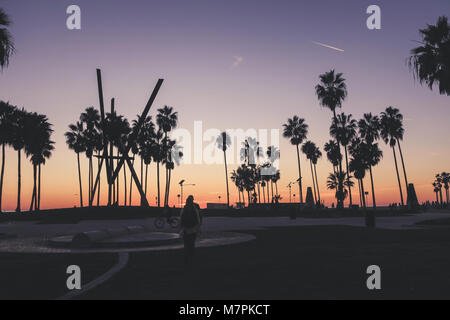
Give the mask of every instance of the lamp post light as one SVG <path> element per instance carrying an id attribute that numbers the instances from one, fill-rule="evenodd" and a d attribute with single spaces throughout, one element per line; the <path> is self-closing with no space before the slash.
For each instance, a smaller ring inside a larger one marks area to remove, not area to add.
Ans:
<path id="1" fill-rule="evenodd" d="M 180 202 L 182 206 L 183 200 L 183 186 L 195 186 L 195 184 L 185 184 L 185 180 L 184 179 L 179 182 L 179 183 L 181 191 L 180 192 L 180 198 L 181 196 Z"/>

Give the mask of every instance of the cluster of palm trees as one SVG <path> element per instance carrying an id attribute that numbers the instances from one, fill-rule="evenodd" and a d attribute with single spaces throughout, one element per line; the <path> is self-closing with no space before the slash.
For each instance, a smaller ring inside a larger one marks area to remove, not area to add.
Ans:
<path id="1" fill-rule="evenodd" d="M 440 204 L 443 208 L 444 205 L 448 207 L 449 203 L 449 191 L 450 177 L 450 173 L 444 172 L 435 175 L 435 179 L 433 183 L 432 184 L 434 188 L 434 191 L 436 195 L 436 204 Z M 442 194 L 442 188 L 445 188 L 446 203 L 444 204 L 444 202 Z"/>
<path id="2" fill-rule="evenodd" d="M 328 160 L 332 163 L 333 169 L 327 180 L 327 188 L 334 190 L 338 208 L 342 208 L 344 200 L 348 197 L 350 208 L 353 204 L 352 189 L 354 185 L 353 177 L 358 181 L 358 185 L 361 205 L 366 207 L 364 181 L 367 170 L 370 175 L 373 207 L 376 208 L 376 204 L 372 168 L 378 164 L 382 157 L 382 153 L 377 142 L 381 137 L 393 150 L 402 206 L 404 204 L 403 193 L 398 168 L 395 147 L 396 145 L 400 154 L 407 194 L 408 192 L 408 183 L 402 150 L 400 144 L 404 136 L 403 117 L 397 108 L 389 107 L 378 116 L 367 113 L 358 121 L 353 118 L 352 114 L 336 113 L 336 108 L 340 108 L 347 95 L 347 88 L 342 74 L 332 70 L 319 76 L 320 82 L 315 89 L 320 104 L 332 111 L 333 115 L 330 128 L 330 135 L 333 139 L 327 142 L 324 147 Z M 299 177 L 299 202 L 303 203 L 302 179 L 301 170 L 300 148 L 310 162 L 315 202 L 320 204 L 320 196 L 316 168 L 317 161 L 322 155 L 318 147 L 312 141 L 306 141 L 308 133 L 308 126 L 303 118 L 294 115 L 283 126 L 283 136 L 289 139 L 292 145 L 296 146 Z M 345 159 L 345 171 L 343 163 Z"/>
<path id="3" fill-rule="evenodd" d="M 24 151 L 27 158 L 29 158 L 33 167 L 33 188 L 30 206 L 30 211 L 40 209 L 41 199 L 41 166 L 45 164 L 47 159 L 50 158 L 54 149 L 54 142 L 50 139 L 53 132 L 52 127 L 46 116 L 41 114 L 28 112 L 24 109 L 15 107 L 6 102 L 0 101 L 0 142 L 2 149 L 2 163 L 0 177 L 0 212 L 2 207 L 2 193 L 4 181 L 5 161 L 5 152 L 6 147 L 11 147 L 17 152 L 18 170 L 17 203 L 16 212 L 21 212 L 21 183 L 22 179 L 21 170 L 21 165 L 22 151 Z"/>
<path id="4" fill-rule="evenodd" d="M 170 139 L 169 134 L 177 126 L 178 120 L 178 113 L 174 111 L 172 107 L 166 106 L 158 110 L 155 124 L 150 116 L 144 120 L 135 140 L 130 139 L 138 127 L 139 119 L 133 121 L 131 125 L 125 117 L 116 113 L 113 106 L 111 113 L 106 113 L 104 122 L 102 122 L 98 111 L 92 107 L 86 108 L 76 123 L 68 126 L 70 130 L 65 133 L 67 146 L 77 154 L 80 201 L 80 206 L 83 207 L 83 196 L 80 154 L 84 152 L 89 161 L 88 180 L 88 188 L 89 206 L 93 205 L 94 176 L 93 157 L 97 157 L 97 173 L 100 168 L 101 154 L 105 147 L 109 149 L 108 163 L 112 171 L 120 160 L 129 156 L 121 153 L 125 145 L 131 145 L 131 152 L 133 156 L 131 160 L 133 164 L 136 156 L 140 156 L 140 183 L 144 190 L 146 197 L 148 190 L 148 168 L 152 161 L 156 163 L 157 169 L 157 205 L 160 206 L 160 165 L 164 166 L 166 171 L 166 180 L 164 199 L 164 206 L 168 206 L 170 187 L 171 173 L 175 166 L 179 164 L 183 154 L 175 140 Z M 119 174 L 113 183 L 108 183 L 108 198 L 107 205 L 119 205 L 120 199 L 119 191 L 122 185 L 123 193 L 122 206 L 132 205 L 133 178 L 130 178 L 129 192 L 127 189 L 127 175 L 125 166 L 122 165 L 123 181 L 121 185 Z M 98 192 L 96 201 L 98 207 L 100 204 L 100 192 Z M 100 191 L 100 177 L 97 184 Z"/>
<path id="5" fill-rule="evenodd" d="M 231 179 L 238 191 L 239 199 L 239 204 L 245 204 L 245 193 L 247 193 L 247 204 L 260 204 L 277 203 L 281 198 L 278 192 L 278 182 L 280 179 L 280 171 L 274 165 L 280 156 L 280 152 L 278 148 L 274 146 L 267 147 L 265 154 L 263 149 L 255 138 L 248 137 L 242 144 L 240 152 L 242 164 L 236 169 L 231 172 Z M 217 140 L 219 148 L 226 152 L 227 145 L 229 145 L 229 138 L 226 133 L 221 133 Z M 228 189 L 228 178 L 226 175 L 227 185 Z M 226 164 L 225 160 L 225 171 L 227 172 Z"/>

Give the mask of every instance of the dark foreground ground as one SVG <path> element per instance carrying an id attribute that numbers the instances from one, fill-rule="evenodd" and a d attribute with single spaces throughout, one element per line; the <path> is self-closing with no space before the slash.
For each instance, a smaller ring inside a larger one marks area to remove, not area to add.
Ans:
<path id="1" fill-rule="evenodd" d="M 273 228 L 267 230 L 250 232 L 257 236 L 256 240 L 236 245 L 198 249 L 195 267 L 186 271 L 182 264 L 182 254 L 180 250 L 159 252 L 131 253 L 128 266 L 108 282 L 80 296 L 81 299 L 295 299 L 336 299 L 353 298 L 357 299 L 404 298 L 450 298 L 450 228 L 442 226 L 419 230 L 368 230 L 361 228 L 334 226 Z M 86 278 L 92 278 L 115 263 L 116 255 L 9 255 L 1 254 L 0 278 L 2 283 L 0 289 L 2 298 L 53 298 L 64 293 L 65 279 L 65 267 L 69 264 L 79 262 Z M 366 267 L 373 264 L 381 266 L 381 291 L 369 291 L 366 287 Z"/>

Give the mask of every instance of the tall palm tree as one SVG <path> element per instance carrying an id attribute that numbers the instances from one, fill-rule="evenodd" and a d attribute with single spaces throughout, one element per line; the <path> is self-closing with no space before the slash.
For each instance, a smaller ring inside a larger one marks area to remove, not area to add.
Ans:
<path id="1" fill-rule="evenodd" d="M 365 113 L 362 119 L 358 120 L 358 125 L 359 133 L 364 142 L 369 146 L 369 153 L 368 157 L 369 161 L 369 170 L 371 182 L 372 194 L 373 208 L 376 209 L 376 205 L 375 192 L 373 180 L 372 168 L 378 164 L 382 157 L 382 151 L 378 148 L 378 143 L 374 143 L 380 138 L 380 121 L 378 116 L 374 116 L 370 113 Z"/>
<path id="2" fill-rule="evenodd" d="M 446 191 L 446 199 L 447 207 L 449 204 L 449 191 L 450 177 L 450 173 L 444 172 L 443 172 L 440 174 L 442 182 Z"/>
<path id="3" fill-rule="evenodd" d="M 158 113 L 156 117 L 156 121 L 160 130 L 164 133 L 164 138 L 168 139 L 168 133 L 177 126 L 178 120 L 178 113 L 174 112 L 173 108 L 166 105 L 162 108 L 158 109 Z M 167 200 L 168 191 L 169 185 L 168 186 L 169 177 L 169 170 L 166 166 L 166 184 L 165 199 L 164 206 L 168 205 Z M 159 205 L 159 194 L 158 196 L 158 207 Z M 167 153 L 166 156 L 167 158 Z"/>
<path id="4" fill-rule="evenodd" d="M 242 202 L 241 197 L 241 192 L 243 196 L 244 185 L 242 176 L 240 170 L 240 168 L 237 169 L 232 171 L 230 179 L 235 185 L 238 190 L 239 204 L 243 203 Z M 243 201 L 245 206 L 245 198 Z"/>
<path id="5" fill-rule="evenodd" d="M 229 190 L 228 177 L 227 160 L 226 153 L 227 149 L 231 144 L 231 137 L 226 133 L 228 132 L 224 131 L 217 137 L 216 143 L 218 147 L 218 148 L 222 150 L 224 154 L 225 177 L 226 181 L 227 199 L 227 207 L 229 207 L 230 206 L 229 201 Z"/>
<path id="6" fill-rule="evenodd" d="M 398 138 L 403 136 L 403 130 L 401 120 L 401 115 L 399 115 L 398 110 L 391 107 L 388 107 L 385 112 L 381 112 L 380 123 L 380 134 L 384 142 L 390 146 L 393 150 L 394 160 L 400 193 L 401 203 L 403 207 L 404 205 L 403 194 L 401 186 L 399 173 L 398 170 L 397 160 L 395 150 L 395 146 L 398 142 Z M 406 179 L 406 172 L 405 177 Z"/>
<path id="7" fill-rule="evenodd" d="M 322 153 L 318 147 L 315 147 L 315 148 L 312 155 L 312 162 L 314 167 L 314 171 L 316 183 L 317 193 L 319 206 L 321 203 L 320 191 L 319 187 L 317 173 L 317 164 L 318 160 L 322 157 Z"/>
<path id="8" fill-rule="evenodd" d="M 131 129 L 127 119 L 123 115 L 119 115 L 115 112 L 107 113 L 106 116 L 104 126 L 104 133 L 108 141 L 110 141 L 112 147 L 116 147 L 117 153 L 117 163 L 120 156 L 129 156 L 121 153 L 125 152 L 123 149 L 127 141 Z M 119 205 L 119 194 L 120 180 L 118 174 L 115 183 L 117 184 L 112 184 L 113 204 L 115 205 Z M 113 167 L 113 152 L 111 152 L 111 167 L 113 171 Z M 125 166 L 123 166 L 123 170 L 126 170 Z M 125 189 L 126 187 L 126 180 L 125 182 Z"/>
<path id="9" fill-rule="evenodd" d="M 313 142 L 309 141 L 306 141 L 302 146 L 301 151 L 305 154 L 307 159 L 310 160 L 310 164 L 311 170 L 312 179 L 314 195 L 314 201 L 317 205 L 317 197 L 315 180 L 312 160 L 314 156 L 314 154 L 316 150 L 316 146 Z"/>
<path id="10" fill-rule="evenodd" d="M 299 199 L 300 203 L 303 203 L 302 182 L 301 168 L 300 159 L 299 145 L 306 139 L 308 131 L 308 126 L 303 118 L 299 118 L 298 116 L 294 115 L 293 117 L 288 119 L 286 124 L 283 124 L 284 129 L 283 132 L 283 136 L 289 139 L 292 145 L 296 146 L 298 166 L 299 178 L 298 180 L 299 184 Z"/>
<path id="11" fill-rule="evenodd" d="M 274 200 L 274 196 L 273 187 L 275 176 L 277 172 L 277 170 L 274 165 L 276 161 L 280 158 L 280 151 L 277 147 L 272 145 L 268 147 L 266 153 L 268 161 L 267 163 L 268 169 L 269 172 L 265 172 L 268 176 L 269 174 L 270 180 L 267 182 L 270 182 L 271 188 L 271 202 L 275 201 Z"/>
<path id="12" fill-rule="evenodd" d="M 51 139 L 52 130 L 52 126 L 45 115 L 40 115 L 36 113 L 31 113 L 28 117 L 27 125 L 30 129 L 25 139 L 25 147 L 24 147 L 26 155 L 30 157 L 31 162 L 33 166 L 33 187 L 32 198 L 30 206 L 30 211 L 40 209 L 41 171 L 41 165 L 45 164 L 45 160 L 50 157 L 54 148 L 54 143 Z M 37 178 L 37 172 L 39 173 Z"/>
<path id="13" fill-rule="evenodd" d="M 85 137 L 83 133 L 84 131 L 84 127 L 82 122 L 78 122 L 75 124 L 70 124 L 69 127 L 70 131 L 65 132 L 66 142 L 68 147 L 76 153 L 77 157 L 78 171 L 79 185 L 80 203 L 80 207 L 83 207 L 83 200 L 82 183 L 81 174 L 80 159 L 79 154 L 85 151 L 86 149 Z"/>
<path id="14" fill-rule="evenodd" d="M 101 138 L 99 131 L 100 121 L 100 116 L 98 110 L 93 107 L 88 107 L 80 116 L 80 120 L 86 127 L 83 133 L 85 139 L 86 155 L 89 161 L 89 177 L 88 181 L 89 191 L 89 206 L 92 206 L 93 198 L 92 200 L 93 182 L 93 167 L 92 158 L 95 150 L 100 146 L 100 142 Z"/>
<path id="15" fill-rule="evenodd" d="M 424 29 L 419 30 L 422 40 L 418 42 L 422 45 L 411 50 L 411 55 L 409 58 L 409 65 L 410 69 L 413 73 L 415 79 L 418 79 L 421 84 L 425 82 L 432 91 L 434 84 L 438 85 L 440 94 L 450 95 L 450 25 L 447 17 L 443 16 L 438 18 L 436 25 L 429 25 Z"/>
<path id="16" fill-rule="evenodd" d="M 440 205 L 443 206 L 442 186 L 442 176 L 441 178 L 440 174 L 436 174 L 435 177 L 435 185 L 438 189 L 440 201 Z"/>
<path id="17" fill-rule="evenodd" d="M 336 121 L 336 108 L 342 107 L 342 102 L 346 99 L 347 95 L 347 89 L 346 85 L 345 80 L 342 73 L 335 73 L 335 70 L 330 70 L 330 71 L 320 75 L 319 78 L 320 82 L 315 88 L 316 94 L 318 98 L 320 105 L 330 109 L 333 113 L 333 121 Z M 341 177 L 342 169 L 342 161 L 339 161 L 339 172 Z M 343 207 L 343 202 L 338 201 L 337 206 L 341 208 Z M 341 185 L 337 187 L 341 189 L 345 186 Z M 339 194 L 343 194 L 343 190 L 339 190 Z M 340 154 L 340 147 L 338 141 L 338 149 Z M 340 182 L 339 178 L 336 182 Z M 344 199 L 341 196 L 340 199 Z"/>
<path id="18" fill-rule="evenodd" d="M 4 68 L 8 66 L 10 57 L 14 51 L 14 45 L 12 37 L 8 29 L 7 28 L 12 24 L 8 16 L 2 8 L 0 8 L 0 72 Z"/>
<path id="19" fill-rule="evenodd" d="M 11 145 L 13 139 L 12 135 L 14 126 L 14 117 L 15 107 L 6 102 L 0 101 L 0 142 L 2 149 L 2 163 L 0 177 L 0 214 L 2 211 L 2 195 L 4 175 L 5 163 L 5 152 L 6 146 Z"/>
<path id="20" fill-rule="evenodd" d="M 349 168 L 353 173 L 355 178 L 358 179 L 360 188 L 360 196 L 361 202 L 365 208 L 366 206 L 364 184 L 363 178 L 364 180 L 366 170 L 370 167 L 369 158 L 369 149 L 370 145 L 365 143 L 358 137 L 351 141 L 349 148 L 350 153 L 352 157 L 350 163 Z"/>
<path id="21" fill-rule="evenodd" d="M 131 150 L 134 155 L 139 154 L 141 160 L 140 169 L 140 183 L 145 190 L 147 190 L 147 184 L 148 166 L 154 157 L 154 153 L 156 149 L 156 143 L 155 139 L 156 135 L 155 130 L 155 126 L 152 120 L 152 116 L 147 116 L 144 120 L 140 130 L 137 135 L 136 141 L 129 141 L 132 146 Z M 132 127 L 133 131 L 137 130 L 137 126 L 139 122 L 140 117 L 138 114 L 138 120 L 133 120 Z M 132 185 L 133 179 L 131 179 L 130 190 L 130 205 L 132 200 Z M 146 165 L 146 176 L 144 181 L 144 161 Z M 141 200 L 141 206 L 143 205 L 142 198 Z"/>
<path id="22" fill-rule="evenodd" d="M 357 124 L 356 120 L 352 118 L 352 114 L 345 115 L 345 113 L 341 113 L 335 117 L 330 128 L 330 135 L 335 138 L 338 143 L 344 147 L 346 164 L 347 176 L 347 180 L 349 180 L 349 172 L 348 155 L 347 148 L 351 140 L 355 137 L 356 133 Z M 351 187 L 349 187 L 349 206 L 352 207 L 352 200 Z"/>
<path id="23" fill-rule="evenodd" d="M 27 123 L 28 113 L 23 109 L 15 109 L 13 117 L 14 118 L 13 122 L 12 135 L 12 145 L 14 149 L 18 154 L 18 182 L 17 203 L 16 212 L 21 212 L 21 151 L 25 145 L 25 140 L 27 133 L 28 128 Z"/>

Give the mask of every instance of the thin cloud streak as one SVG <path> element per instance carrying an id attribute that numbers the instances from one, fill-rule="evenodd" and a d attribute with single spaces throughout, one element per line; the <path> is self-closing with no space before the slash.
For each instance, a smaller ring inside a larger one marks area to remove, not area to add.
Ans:
<path id="1" fill-rule="evenodd" d="M 321 43 L 320 42 L 312 41 L 312 43 L 317 45 L 331 49 L 336 51 L 343 52 L 344 52 L 344 50 L 336 47 Z"/>

